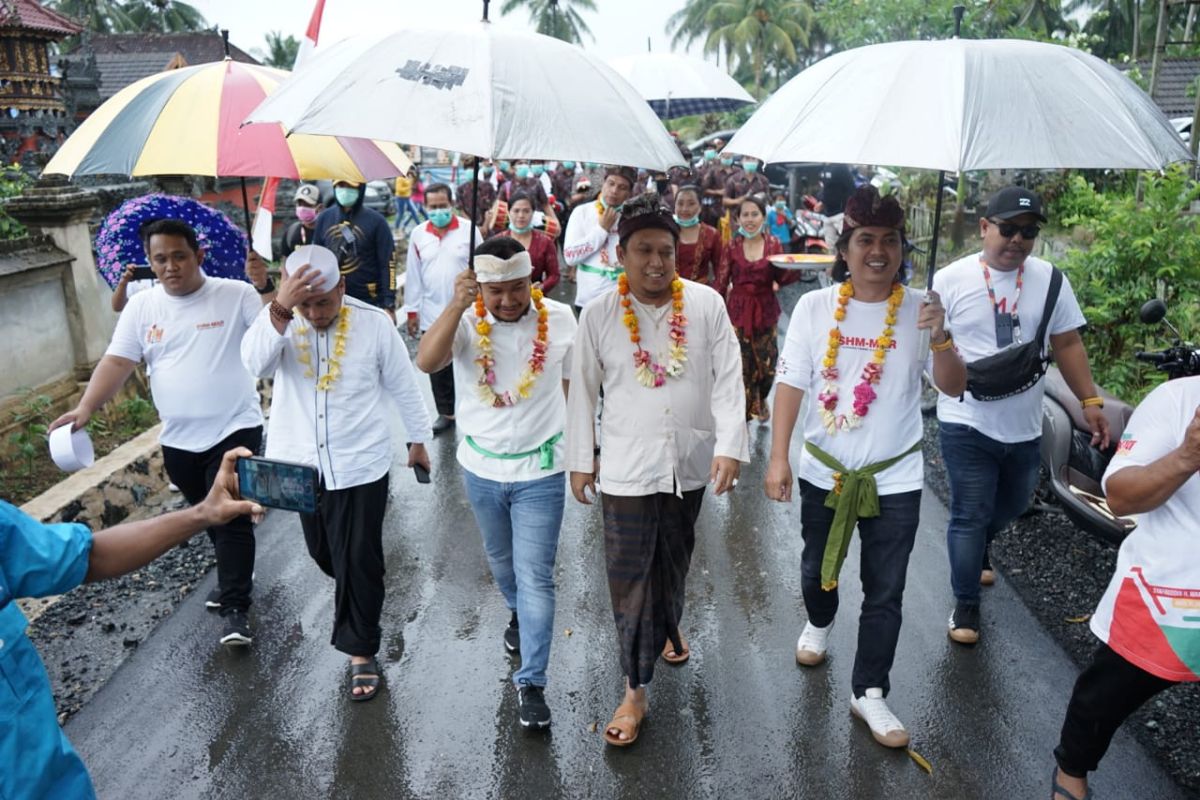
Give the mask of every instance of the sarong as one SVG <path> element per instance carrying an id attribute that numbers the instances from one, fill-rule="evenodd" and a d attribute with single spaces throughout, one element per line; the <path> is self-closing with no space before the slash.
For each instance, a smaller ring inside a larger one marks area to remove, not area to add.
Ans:
<path id="1" fill-rule="evenodd" d="M 654 668 L 669 637 L 678 653 L 682 650 L 678 626 L 683 611 L 686 579 L 695 542 L 694 528 L 705 492 L 702 488 L 684 493 L 682 498 L 666 493 L 634 497 L 601 494 L 607 573 L 622 667 L 632 687 L 646 685 L 652 680 Z"/>
<path id="2" fill-rule="evenodd" d="M 749 334 L 738 328 L 737 335 L 742 355 L 743 376 L 746 398 L 746 417 L 748 421 L 766 409 L 768 396 L 774 383 L 778 358 L 777 328 L 773 325 L 769 330 Z"/>

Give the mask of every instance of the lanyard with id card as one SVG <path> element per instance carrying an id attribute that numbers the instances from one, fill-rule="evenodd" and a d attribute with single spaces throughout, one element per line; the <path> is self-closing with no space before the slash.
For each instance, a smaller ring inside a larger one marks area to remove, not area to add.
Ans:
<path id="1" fill-rule="evenodd" d="M 1024 264 L 1019 267 L 1016 280 L 1016 294 L 1010 311 L 1002 312 L 998 306 L 987 263 L 980 259 L 986 286 L 993 310 L 997 347 L 1003 349 L 1021 342 L 1020 329 L 1020 321 L 1017 311 L 1023 283 L 1023 276 Z"/>

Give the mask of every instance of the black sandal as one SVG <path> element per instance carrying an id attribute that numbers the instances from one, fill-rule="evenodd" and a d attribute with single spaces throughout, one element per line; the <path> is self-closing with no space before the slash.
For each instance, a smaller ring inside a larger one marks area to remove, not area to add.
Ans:
<path id="1" fill-rule="evenodd" d="M 1060 785 L 1057 780 L 1058 769 L 1057 766 L 1052 774 L 1052 800 L 1055 800 L 1060 795 L 1068 800 L 1092 800 L 1093 794 L 1089 786 L 1082 798 L 1078 797 Z"/>
<path id="2" fill-rule="evenodd" d="M 376 658 L 368 662 L 360 664 L 350 664 L 350 682 L 349 699 L 354 702 L 362 702 L 371 700 L 378 694 L 381 681 L 381 676 Z M 369 690 L 359 694 L 353 693 L 355 688 Z"/>

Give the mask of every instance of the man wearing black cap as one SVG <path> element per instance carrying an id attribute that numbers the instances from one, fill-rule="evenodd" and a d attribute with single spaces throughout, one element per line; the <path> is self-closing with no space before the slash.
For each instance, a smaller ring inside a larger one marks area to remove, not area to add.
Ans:
<path id="1" fill-rule="evenodd" d="M 670 664 L 683 664 L 690 652 L 680 629 L 685 583 L 695 539 L 694 527 L 708 483 L 718 495 L 732 489 L 742 464 L 749 460 L 740 350 L 722 298 L 713 289 L 676 277 L 675 253 L 680 229 L 652 192 L 626 204 L 618 227 L 618 254 L 624 270 L 613 291 L 606 291 L 583 308 L 573 356 L 566 428 L 567 460 L 572 493 L 580 503 L 591 504 L 599 480 L 608 578 L 622 668 L 626 677 L 624 699 L 603 733 L 608 744 L 627 747 L 636 739 L 648 705 L 645 691 L 660 656 Z M 602 452 L 598 478 L 595 466 L 595 412 L 601 389 L 605 397 L 601 426 Z"/>
<path id="2" fill-rule="evenodd" d="M 1039 379 L 1029 388 L 998 399 L 979 400 L 969 388 L 961 397 L 939 396 L 938 407 L 941 448 L 951 489 L 950 519 L 947 537 L 955 608 L 949 622 L 949 637 L 956 642 L 971 646 L 980 640 L 980 585 L 990 585 L 995 580 L 987 553 L 990 540 L 1027 508 L 1038 478 L 1044 385 Z M 934 286 L 946 308 L 946 324 L 959 351 L 969 365 L 1036 337 L 1056 270 L 1050 263 L 1031 255 L 1041 224 L 1046 222 L 1039 196 L 1020 187 L 1005 187 L 991 198 L 980 224 L 982 250 L 950 264 L 935 275 Z M 1108 424 L 1093 382 L 1087 355 L 1078 331 L 1086 321 L 1064 275 L 1046 327 L 1048 343 L 1064 379 L 1078 399 L 1093 434 L 1092 445 L 1108 448 Z"/>

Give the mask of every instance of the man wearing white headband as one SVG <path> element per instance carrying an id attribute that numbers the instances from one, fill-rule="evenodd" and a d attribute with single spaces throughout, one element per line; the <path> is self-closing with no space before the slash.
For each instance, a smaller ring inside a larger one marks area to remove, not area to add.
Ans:
<path id="1" fill-rule="evenodd" d="M 385 397 L 394 400 L 411 444 L 407 466 L 431 467 L 424 443 L 430 436 L 430 420 L 404 343 L 385 310 L 348 296 L 334 254 L 321 246 L 305 246 L 292 253 L 275 301 L 262 310 L 242 340 L 241 355 L 246 368 L 257 377 L 275 377 L 266 457 L 314 466 L 320 475 L 316 514 L 300 514 L 307 547 L 315 563 L 335 580 L 335 615 L 331 644 L 350 657 L 350 686 L 346 696 L 353 701 L 371 700 L 378 692 L 380 673 L 375 657 L 381 642 L 380 618 L 384 597 L 383 519 L 388 497 L 389 472 L 393 458 Z"/>
<path id="2" fill-rule="evenodd" d="M 452 301 L 420 340 L 416 366 L 429 374 L 453 365 L 457 393 L 456 420 L 465 437 L 456 451 L 492 572 L 512 614 L 503 642 L 507 652 L 520 654 L 521 665 L 512 678 L 517 688 L 520 724 L 528 728 L 544 728 L 550 725 L 550 712 L 544 698 L 555 608 L 554 566 L 565 497 L 564 469 L 567 377 L 577 324 L 569 306 L 543 297 L 531 284 L 532 260 L 518 241 L 507 237 L 488 240 L 476 250 L 474 269 L 457 275 Z"/>

